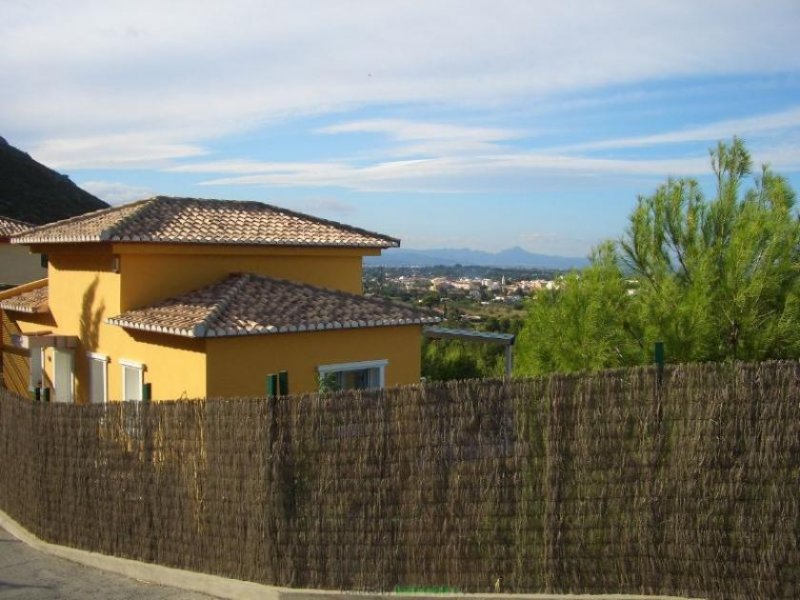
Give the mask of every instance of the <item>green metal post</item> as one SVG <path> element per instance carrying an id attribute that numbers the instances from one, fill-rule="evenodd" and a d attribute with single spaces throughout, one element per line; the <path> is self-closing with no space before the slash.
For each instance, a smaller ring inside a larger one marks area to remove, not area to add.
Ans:
<path id="1" fill-rule="evenodd" d="M 50 388 L 42 388 L 42 400 L 45 402 L 50 402 Z"/>
<path id="2" fill-rule="evenodd" d="M 142 400 L 145 401 L 150 401 L 152 398 L 152 384 L 148 382 L 143 384 L 143 389 Z"/>

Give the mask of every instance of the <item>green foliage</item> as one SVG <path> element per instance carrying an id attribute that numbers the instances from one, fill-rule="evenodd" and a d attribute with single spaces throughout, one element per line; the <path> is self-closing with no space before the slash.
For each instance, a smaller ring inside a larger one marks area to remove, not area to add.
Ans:
<path id="1" fill-rule="evenodd" d="M 635 325 L 631 319 L 632 298 L 626 281 L 616 261 L 613 244 L 607 242 L 593 252 L 591 266 L 579 273 L 573 272 L 560 281 L 558 289 L 542 292 L 529 301 L 528 314 L 516 345 L 515 354 L 516 372 L 522 375 L 607 368 L 640 362 L 644 353 L 632 329 Z"/>
<path id="2" fill-rule="evenodd" d="M 717 181 L 716 197 L 708 201 L 694 179 L 668 179 L 652 196 L 639 198 L 624 237 L 616 243 L 607 242 L 594 253 L 589 269 L 565 278 L 560 290 L 539 296 L 529 303 L 527 320 L 518 344 L 518 373 L 523 374 L 594 369 L 639 364 L 650 361 L 654 341 L 664 340 L 668 360 L 675 362 L 795 358 L 800 356 L 800 319 L 798 254 L 800 247 L 800 225 L 795 210 L 795 195 L 785 179 L 764 167 L 749 190 L 742 193 L 743 180 L 751 174 L 751 160 L 743 142 L 735 137 L 730 145 L 721 143 L 711 151 L 711 165 Z"/>
<path id="3" fill-rule="evenodd" d="M 505 348 L 497 344 L 474 342 L 465 342 L 458 340 L 426 340 L 422 344 L 422 374 L 428 381 L 442 381 L 502 377 L 505 372 Z M 509 317 L 490 317 L 480 329 L 501 333 L 516 333 L 522 328 L 522 320 Z M 451 322 L 446 324 L 451 327 L 459 327 L 459 322 Z"/>

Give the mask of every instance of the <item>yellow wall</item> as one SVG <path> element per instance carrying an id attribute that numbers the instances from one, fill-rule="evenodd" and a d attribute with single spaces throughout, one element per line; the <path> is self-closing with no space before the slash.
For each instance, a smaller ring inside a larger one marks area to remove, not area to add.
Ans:
<path id="1" fill-rule="evenodd" d="M 360 294 L 362 290 L 362 256 L 370 252 L 364 250 L 301 248 L 297 249 L 241 246 L 218 247 L 203 245 L 147 245 L 115 244 L 112 250 L 120 256 L 120 268 L 123 276 L 121 292 L 121 311 L 140 307 L 214 283 L 235 272 L 247 272 L 306 283 L 320 287 Z"/>
<path id="2" fill-rule="evenodd" d="M 109 245 L 93 245 L 93 247 L 68 247 L 65 252 L 49 252 L 49 303 L 52 320 L 49 329 L 56 335 L 77 336 L 79 341 L 74 353 L 75 400 L 80 403 L 88 401 L 89 379 L 89 360 L 86 353 L 92 352 L 108 356 L 108 398 L 112 401 L 122 399 L 122 368 L 119 361 L 123 359 L 143 363 L 145 367 L 144 381 L 152 384 L 153 399 L 174 399 L 180 397 L 205 397 L 205 367 L 204 342 L 200 340 L 173 340 L 160 336 L 136 335 L 116 326 L 106 325 L 105 319 L 120 314 L 120 275 L 114 272 L 114 258 Z M 40 323 L 30 321 L 32 316 L 8 311 L 9 317 L 14 320 L 22 333 L 38 332 L 43 329 Z M 53 350 L 45 350 L 45 373 L 53 381 Z M 194 374 L 190 377 L 176 379 L 175 372 Z"/>
<path id="3" fill-rule="evenodd" d="M 266 374 L 288 371 L 290 394 L 317 391 L 317 367 L 326 364 L 387 359 L 386 376 L 386 387 L 403 384 L 418 383 L 420 379 L 420 352 L 421 326 L 380 327 L 330 331 L 278 334 L 259 336 L 241 336 L 207 339 L 209 360 L 208 377 L 208 396 L 263 396 L 266 391 Z"/>

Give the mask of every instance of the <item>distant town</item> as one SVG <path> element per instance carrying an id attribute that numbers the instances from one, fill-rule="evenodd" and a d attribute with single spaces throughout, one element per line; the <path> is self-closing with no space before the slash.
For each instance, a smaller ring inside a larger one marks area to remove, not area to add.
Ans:
<path id="1" fill-rule="evenodd" d="M 515 321 L 521 317 L 525 299 L 541 290 L 554 289 L 563 271 L 550 269 L 506 268 L 456 265 L 451 266 L 399 267 L 365 267 L 364 272 L 364 289 L 365 295 L 386 297 L 401 302 L 437 310 L 449 321 L 468 323 L 491 322 L 493 330 L 509 328 L 499 326 L 497 322 Z"/>

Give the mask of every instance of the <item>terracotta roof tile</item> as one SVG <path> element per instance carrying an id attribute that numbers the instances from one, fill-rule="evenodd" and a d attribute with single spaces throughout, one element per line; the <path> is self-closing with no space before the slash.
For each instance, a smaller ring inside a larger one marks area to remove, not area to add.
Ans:
<path id="1" fill-rule="evenodd" d="M 44 313 L 49 312 L 48 297 L 48 285 L 43 286 L 21 292 L 20 294 L 0 300 L 0 308 L 7 310 L 26 313 Z"/>
<path id="2" fill-rule="evenodd" d="M 0 216 L 0 238 L 6 238 L 23 232 L 34 227 L 32 224 L 21 221 L 8 217 Z"/>
<path id="3" fill-rule="evenodd" d="M 392 302 L 281 280 L 250 274 L 233 274 L 224 280 L 201 289 L 108 319 L 108 323 L 122 327 L 190 337 L 207 337 L 253 335 L 338 329 L 433 323 L 439 322 L 440 318 L 427 312 L 413 309 Z"/>
<path id="4" fill-rule="evenodd" d="M 379 234 L 257 202 L 164 197 L 160 196 L 122 206 L 97 211 L 33 229 L 12 239 L 13 243 L 45 243 L 118 242 L 223 244 L 386 248 L 399 246 L 399 240 Z"/>

